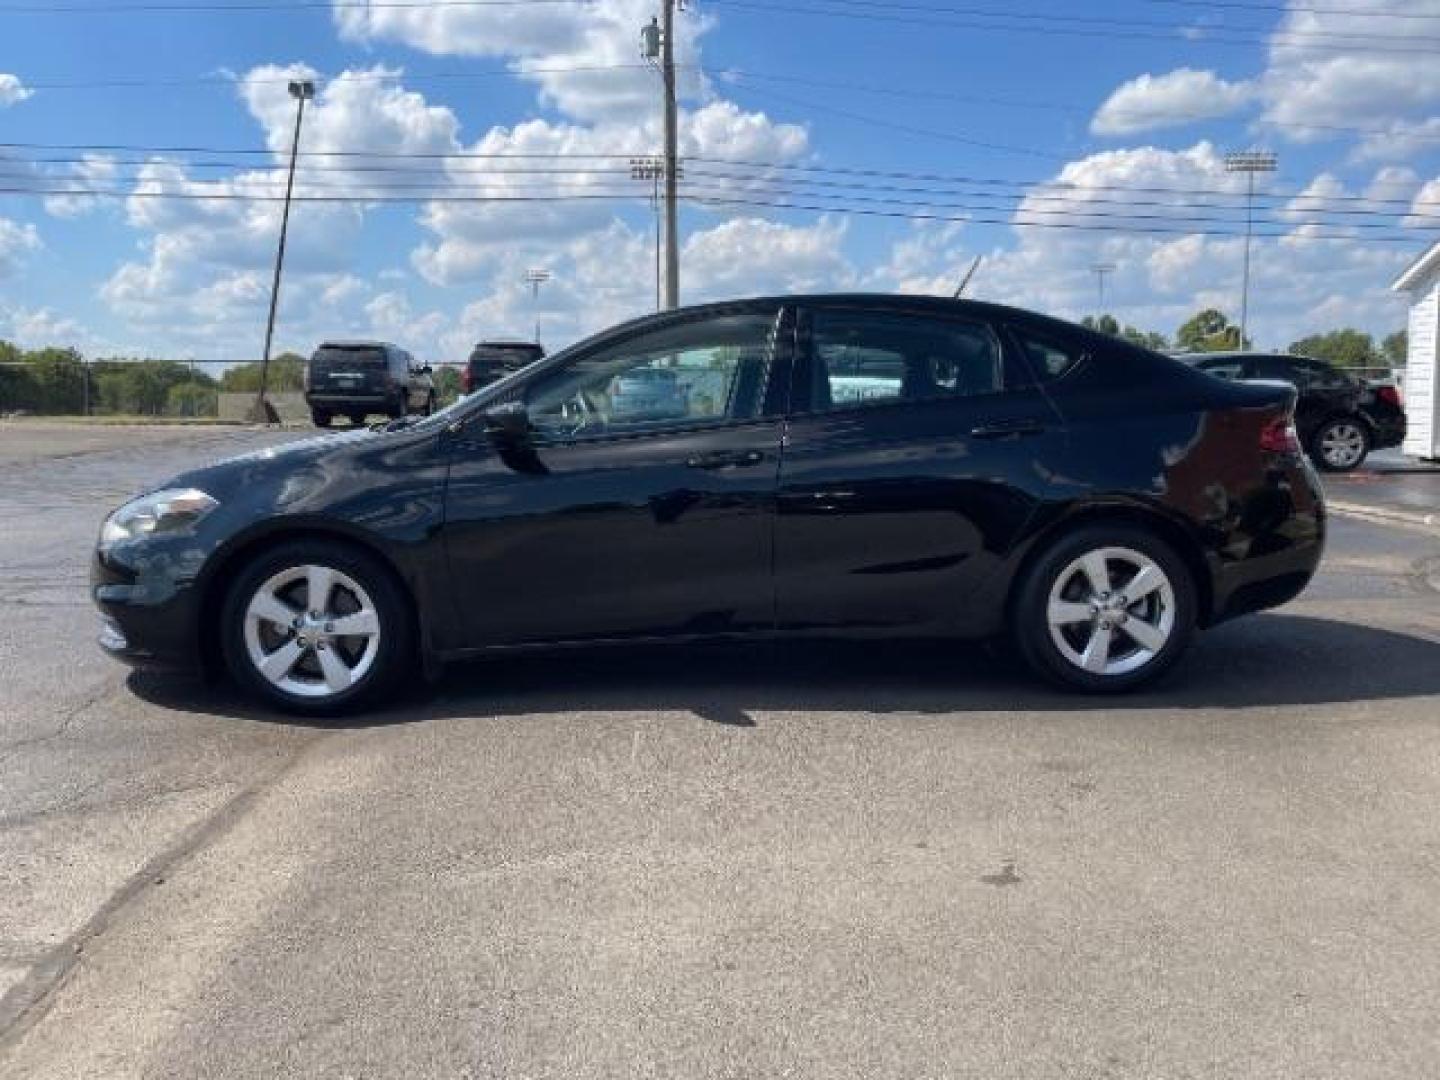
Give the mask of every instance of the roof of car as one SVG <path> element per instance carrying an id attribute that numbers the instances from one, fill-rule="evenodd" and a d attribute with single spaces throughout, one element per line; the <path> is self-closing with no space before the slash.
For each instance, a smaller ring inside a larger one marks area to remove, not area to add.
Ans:
<path id="1" fill-rule="evenodd" d="M 1224 350 L 1220 351 L 1181 353 L 1170 353 L 1174 358 L 1186 361 L 1192 361 L 1220 359 L 1275 358 L 1293 360 L 1310 359 L 1306 357 L 1287 353 L 1247 350 Z"/>
<path id="2" fill-rule="evenodd" d="M 335 348 L 342 349 L 365 348 L 397 348 L 399 347 L 389 342 L 370 340 L 335 340 L 322 342 L 317 348 Z"/>

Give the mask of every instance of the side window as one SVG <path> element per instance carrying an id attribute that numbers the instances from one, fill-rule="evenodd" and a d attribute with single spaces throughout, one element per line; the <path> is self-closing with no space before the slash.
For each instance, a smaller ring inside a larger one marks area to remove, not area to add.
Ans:
<path id="1" fill-rule="evenodd" d="M 1296 362 L 1296 372 L 1301 372 L 1310 389 L 1321 390 L 1345 389 L 1350 383 L 1344 374 L 1327 364 L 1316 361 L 1305 360 Z"/>
<path id="2" fill-rule="evenodd" d="M 1310 377 L 1304 365 L 1285 357 L 1263 357 L 1256 361 L 1257 376 L 1262 379 L 1286 381 L 1303 391 L 1310 387 Z"/>
<path id="3" fill-rule="evenodd" d="M 1240 360 L 1226 360 L 1202 364 L 1201 369 L 1212 376 L 1231 381 L 1245 379 L 1245 363 Z"/>
<path id="4" fill-rule="evenodd" d="M 531 384 L 526 391 L 527 412 L 537 433 L 552 440 L 636 433 L 683 424 L 711 424 L 754 417 L 760 412 L 775 321 L 774 313 L 746 313 L 718 316 L 647 333 L 591 353 Z"/>
<path id="5" fill-rule="evenodd" d="M 996 393 L 1005 389 L 1003 355 L 998 338 L 988 326 L 975 322 L 934 319 L 905 314 L 821 309 L 812 316 L 812 408 L 817 410 L 851 408 L 879 402 L 909 401 Z"/>
<path id="6" fill-rule="evenodd" d="M 1014 337 L 1025 354 L 1034 378 L 1043 383 L 1050 382 L 1062 377 L 1078 364 L 1084 356 L 1083 350 L 1074 345 L 1038 334 L 1028 328 L 1013 328 Z"/>

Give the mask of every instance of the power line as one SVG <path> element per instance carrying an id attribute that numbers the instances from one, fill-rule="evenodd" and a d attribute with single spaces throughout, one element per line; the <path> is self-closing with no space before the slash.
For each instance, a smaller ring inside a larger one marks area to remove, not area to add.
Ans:
<path id="1" fill-rule="evenodd" d="M 1326 51 L 1431 55 L 1440 45 L 1440 39 L 1418 38 L 1407 35 L 1369 35 L 1402 43 L 1393 46 L 1366 44 L 1355 39 L 1358 35 L 1347 35 L 1348 44 L 1315 42 L 1304 32 L 1279 32 L 1258 36 L 1223 36 L 1206 27 L 1197 35 L 1195 27 L 1175 23 L 1174 33 L 1137 30 L 1091 28 L 1049 23 L 1041 27 L 978 21 L 974 18 L 947 18 L 890 11 L 835 9 L 768 4 L 758 0 L 707 0 L 712 4 L 779 15 L 848 19 L 930 27 L 1012 33 L 1043 33 L 1106 39 L 1153 40 L 1192 45 L 1205 44 L 1239 46 L 1270 45 L 1291 45 Z M 1010 18 L 998 13 L 991 18 Z M 813 4 L 822 0 L 808 0 Z"/>
<path id="2" fill-rule="evenodd" d="M 908 198 L 877 198 L 855 195 L 830 195 L 792 190 L 767 191 L 711 189 L 691 185 L 684 196 L 700 203 L 733 200 L 739 205 L 769 205 L 766 199 L 827 199 L 826 206 L 773 203 L 777 207 L 886 216 L 915 215 L 918 220 L 943 219 L 934 214 L 917 214 L 910 208 L 967 212 L 964 218 L 946 219 L 1021 226 L 1046 225 L 1078 227 L 1078 222 L 1124 222 L 1102 226 L 1113 231 L 1128 231 L 1241 236 L 1239 229 L 1219 229 L 1206 227 L 1241 224 L 1234 219 L 1201 214 L 1155 214 L 1115 212 L 1074 207 L 1051 209 L 962 202 L 925 201 Z M 397 195 L 398 187 L 365 192 L 349 189 L 346 194 L 303 194 L 292 197 L 295 202 L 352 205 L 356 204 L 423 203 L 490 205 L 586 201 L 636 201 L 634 188 L 617 191 L 588 190 L 564 194 L 528 195 L 469 192 L 453 188 L 438 191 L 422 186 L 424 194 Z M 283 201 L 285 196 L 243 191 L 114 190 L 95 187 L 41 188 L 29 185 L 22 187 L 0 187 L 0 194 L 213 202 L 268 203 Z M 1285 236 L 1303 228 L 1344 229 L 1330 238 L 1370 231 L 1419 233 L 1440 230 L 1440 218 L 1430 217 L 1436 225 L 1366 221 L 1337 223 L 1310 216 L 1283 221 L 1272 218 L 1261 223 L 1284 227 L 1285 231 L 1255 235 Z M 999 210 L 1016 216 L 998 219 L 974 217 L 974 213 L 993 213 Z"/>
<path id="3" fill-rule="evenodd" d="M 1220 188 L 1115 184 L 1080 184 L 1054 179 L 995 178 L 951 173 L 756 160 L 688 154 L 685 162 L 761 170 L 934 183 L 950 183 L 1049 191 L 1132 193 L 1169 196 L 1203 196 L 1218 199 L 1245 199 L 1245 192 Z M 522 161 L 569 162 L 626 162 L 642 153 L 608 154 L 563 152 L 519 153 L 356 151 L 352 150 L 300 151 L 300 157 L 337 157 L 366 164 L 324 165 L 301 162 L 299 171 L 419 171 L 407 167 L 371 165 L 370 161 L 489 162 Z M 235 155 L 274 157 L 274 151 L 261 148 L 190 147 L 68 143 L 0 142 L 0 149 L 110 153 Z M 1256 192 L 1255 199 L 1272 201 L 1302 199 L 1307 201 L 1409 206 L 1413 200 L 1344 195 L 1316 195 L 1301 191 Z M 192 167 L 212 167 L 220 162 L 158 161 L 153 163 Z M 429 166 L 449 172 L 469 172 L 454 164 Z M 35 160 L 86 162 L 85 158 L 38 158 Z M 586 166 L 584 170 L 569 168 L 560 171 L 598 171 L 597 166 Z M 256 167 L 246 162 L 227 162 L 236 167 Z"/>
<path id="4" fill-rule="evenodd" d="M 1031 189 L 1002 192 L 955 187 L 882 184 L 808 177 L 779 177 L 702 168 L 690 170 L 692 179 L 710 181 L 761 193 L 780 187 L 792 195 L 796 188 L 819 189 L 822 197 L 865 199 L 869 195 L 894 196 L 884 202 L 915 202 L 920 205 L 941 206 L 947 203 L 917 203 L 917 198 L 941 197 L 991 200 L 1017 208 L 1020 203 L 1057 203 L 1075 213 L 1117 217 L 1192 220 L 1182 214 L 1106 214 L 1080 207 L 1166 208 L 1175 211 L 1211 211 L 1205 220 L 1240 223 L 1242 217 L 1213 216 L 1240 212 L 1241 208 L 1212 201 L 1184 201 L 1096 196 L 1084 188 L 1072 194 L 1049 194 Z M 502 184 L 506 177 L 524 177 L 531 184 L 549 189 L 576 188 L 593 191 L 608 179 L 631 174 L 628 168 L 466 170 L 457 174 L 434 168 L 410 169 L 391 166 L 356 167 L 367 174 L 349 183 L 303 178 L 302 189 L 312 192 L 347 192 L 362 200 L 371 193 L 384 194 L 408 191 L 432 192 L 438 195 L 465 193 L 477 196 L 516 189 Z M 1297 216 L 1334 218 L 1440 220 L 1440 215 L 1415 210 L 1411 200 L 1367 200 L 1367 205 L 1330 207 L 1323 196 L 1298 196 L 1303 206 L 1278 205 L 1258 208 L 1277 222 L 1294 221 Z M 0 171 L 0 178 L 69 184 L 68 193 L 84 195 L 87 178 L 48 173 Z M 283 178 L 278 172 L 217 180 L 185 181 L 191 183 L 238 183 L 238 194 L 280 184 Z M 298 172 L 346 173 L 345 167 L 298 165 Z M 102 178 L 110 183 L 144 183 L 147 178 L 136 175 Z M 440 178 L 418 183 L 400 182 L 389 177 L 429 176 Z M 380 173 L 385 179 L 368 180 L 369 173 Z M 485 186 L 485 180 L 494 180 L 501 186 Z M 1050 212 L 1042 206 L 1029 212 Z M 1387 204 L 1403 209 L 1378 209 Z M 124 195 L 124 191 L 109 191 L 105 194 Z"/>
<path id="5" fill-rule="evenodd" d="M 1239 2 L 1235 0 L 1146 0 L 1150 3 L 1207 9 L 1244 11 L 1266 13 L 1291 13 L 1344 15 L 1368 18 L 1374 17 L 1420 20 L 1440 19 L 1440 13 L 1413 13 L 1352 8 Z"/>

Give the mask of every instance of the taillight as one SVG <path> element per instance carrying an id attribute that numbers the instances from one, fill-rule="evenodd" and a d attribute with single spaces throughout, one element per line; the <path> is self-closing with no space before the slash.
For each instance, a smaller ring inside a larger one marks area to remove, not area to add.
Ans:
<path id="1" fill-rule="evenodd" d="M 1292 419 L 1286 417 L 1273 420 L 1266 424 L 1260 434 L 1260 448 L 1269 452 L 1287 454 L 1298 454 L 1302 451 L 1299 438 Z"/>
<path id="2" fill-rule="evenodd" d="M 462 371 L 461 380 L 462 378 L 462 393 L 467 394 L 472 393 L 472 375 L 471 371 L 467 365 Z"/>
<path id="3" fill-rule="evenodd" d="M 1398 409 L 1403 408 L 1403 400 L 1399 388 L 1392 385 L 1381 385 L 1375 389 L 1376 399 Z"/>

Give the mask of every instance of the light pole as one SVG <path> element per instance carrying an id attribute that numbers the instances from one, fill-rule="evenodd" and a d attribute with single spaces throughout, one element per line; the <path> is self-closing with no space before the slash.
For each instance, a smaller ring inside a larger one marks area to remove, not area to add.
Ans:
<path id="1" fill-rule="evenodd" d="M 1227 154 L 1225 160 L 1226 171 L 1232 173 L 1244 173 L 1247 177 L 1247 209 L 1242 280 L 1242 304 L 1237 347 L 1243 349 L 1247 339 L 1248 309 L 1248 294 L 1255 180 L 1256 173 L 1273 173 L 1277 167 L 1277 157 L 1273 152 L 1250 151 Z"/>
<path id="2" fill-rule="evenodd" d="M 540 287 L 551 279 L 551 273 L 544 269 L 530 269 L 525 275 L 524 280 L 532 287 L 532 300 L 535 323 L 534 337 L 536 344 L 540 344 L 540 321 L 538 300 Z"/>
<path id="3" fill-rule="evenodd" d="M 1105 313 L 1104 290 L 1106 275 L 1113 273 L 1117 269 L 1114 263 L 1097 263 L 1091 265 L 1092 272 L 1096 275 L 1098 300 L 1097 319 Z"/>
<path id="4" fill-rule="evenodd" d="M 289 82 L 288 89 L 290 94 L 298 103 L 277 252 L 267 322 L 258 393 L 251 415 L 252 421 L 262 423 L 278 423 L 279 418 L 273 406 L 267 399 L 268 373 L 288 229 L 288 224 L 305 103 L 314 98 L 315 86 L 309 79 Z"/>

